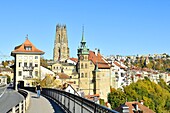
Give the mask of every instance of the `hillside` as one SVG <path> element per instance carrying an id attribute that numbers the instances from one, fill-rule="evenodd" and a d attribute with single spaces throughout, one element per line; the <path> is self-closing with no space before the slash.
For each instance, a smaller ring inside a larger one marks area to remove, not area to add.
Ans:
<path id="1" fill-rule="evenodd" d="M 167 86 L 162 79 L 159 83 L 160 84 L 155 84 L 155 83 L 150 81 L 149 79 L 145 78 L 145 80 L 140 80 L 135 83 L 132 83 L 131 85 L 124 87 L 124 91 L 119 90 L 121 89 L 116 90 L 113 88 L 112 87 L 111 92 L 108 96 L 108 102 L 112 104 L 111 105 L 112 109 L 113 109 L 126 102 L 126 99 L 128 102 L 133 101 L 144 100 L 144 105 L 148 107 L 157 113 L 169 113 L 170 111 L 170 86 Z"/>

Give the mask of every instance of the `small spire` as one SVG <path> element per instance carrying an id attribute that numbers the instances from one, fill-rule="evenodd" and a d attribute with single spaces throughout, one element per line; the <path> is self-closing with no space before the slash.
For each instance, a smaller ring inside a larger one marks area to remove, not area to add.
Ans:
<path id="1" fill-rule="evenodd" d="M 84 35 L 84 24 L 82 27 L 82 41 L 80 42 L 85 42 Z"/>
<path id="2" fill-rule="evenodd" d="M 26 39 L 28 39 L 28 33 L 26 36 Z"/>

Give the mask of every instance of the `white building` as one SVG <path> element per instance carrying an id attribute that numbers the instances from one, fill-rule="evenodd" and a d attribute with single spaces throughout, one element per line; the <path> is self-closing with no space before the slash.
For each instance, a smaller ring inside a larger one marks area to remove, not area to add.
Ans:
<path id="1" fill-rule="evenodd" d="M 7 84 L 7 76 L 0 76 L 0 84 Z"/>
<path id="2" fill-rule="evenodd" d="M 40 76 L 41 74 L 41 80 L 43 80 L 47 74 L 48 75 L 55 76 L 55 73 L 52 71 L 42 66 L 40 66 L 40 71 L 41 69 L 40 74 L 41 72 Z"/>
<path id="3" fill-rule="evenodd" d="M 40 79 L 40 56 L 45 53 L 44 52 L 38 49 L 26 38 L 25 42 L 24 43 L 20 45 L 15 47 L 15 49 L 11 52 L 11 56 L 13 56 L 15 60 L 14 69 L 14 85 L 15 89 L 17 88 L 17 84 L 20 83 L 20 87 L 27 86 L 34 86 L 36 81 L 36 79 Z"/>
<path id="4" fill-rule="evenodd" d="M 114 87 L 117 89 L 118 88 L 122 88 L 122 86 L 126 85 L 125 78 L 126 80 L 126 68 L 127 68 L 123 63 L 116 61 L 115 61 L 111 64 L 113 65 L 112 72 L 115 77 L 115 79 L 114 83 L 115 83 Z"/>

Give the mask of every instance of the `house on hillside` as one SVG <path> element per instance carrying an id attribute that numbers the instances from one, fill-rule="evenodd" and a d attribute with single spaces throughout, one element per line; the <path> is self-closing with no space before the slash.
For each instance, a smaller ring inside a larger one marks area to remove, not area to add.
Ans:
<path id="1" fill-rule="evenodd" d="M 118 106 L 120 107 L 115 108 L 115 110 L 121 113 L 156 113 L 154 111 L 143 105 L 143 102 L 139 103 L 140 102 L 126 102 L 125 104 Z"/>

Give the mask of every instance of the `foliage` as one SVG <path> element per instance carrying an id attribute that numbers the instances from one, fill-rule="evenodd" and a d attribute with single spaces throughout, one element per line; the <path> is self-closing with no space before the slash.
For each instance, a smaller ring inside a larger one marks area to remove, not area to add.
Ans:
<path id="1" fill-rule="evenodd" d="M 126 98 L 125 93 L 124 95 L 123 91 L 119 90 L 112 90 L 112 92 L 108 94 L 108 101 L 111 105 L 112 110 L 113 109 L 125 102 Z"/>
<path id="2" fill-rule="evenodd" d="M 137 67 L 146 68 L 147 68 L 155 70 L 168 71 L 166 70 L 170 68 L 170 59 L 162 58 L 158 59 L 154 59 L 151 57 L 149 57 L 149 63 L 146 63 L 146 58 L 140 57 L 136 57 L 136 61 L 131 64 Z M 166 57 L 169 58 L 169 57 L 170 56 Z"/>
<path id="3" fill-rule="evenodd" d="M 47 60 L 42 57 L 40 59 L 40 65 L 47 68 L 48 66 Z"/>
<path id="4" fill-rule="evenodd" d="M 127 98 L 127 101 L 135 101 L 144 100 L 144 105 L 148 107 L 154 111 L 158 113 L 166 113 L 170 112 L 170 93 L 169 91 L 170 89 L 163 80 L 160 80 L 159 84 L 157 84 L 153 82 L 152 83 L 149 79 L 145 78 L 144 80 L 139 80 L 135 83 L 133 83 L 128 86 L 124 87 L 124 91 L 119 90 L 121 89 L 115 90 L 111 90 L 111 93 L 109 93 L 108 98 L 108 102 L 111 104 L 112 108 L 115 108 L 119 106 L 119 105 L 124 103 Z"/>
<path id="5" fill-rule="evenodd" d="M 106 106 L 105 105 L 104 99 L 100 99 L 100 101 L 99 99 L 100 105 Z"/>
<path id="6" fill-rule="evenodd" d="M 61 81 L 56 79 L 54 79 L 56 78 L 50 75 L 46 75 L 46 76 L 40 83 L 42 87 L 51 88 L 57 88 L 61 86 Z"/>

